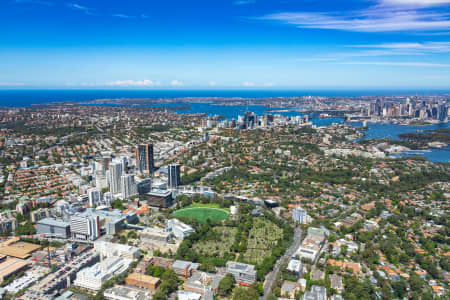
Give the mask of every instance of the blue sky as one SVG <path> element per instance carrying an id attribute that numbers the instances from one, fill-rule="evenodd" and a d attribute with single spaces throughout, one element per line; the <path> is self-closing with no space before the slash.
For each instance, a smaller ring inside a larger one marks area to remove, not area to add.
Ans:
<path id="1" fill-rule="evenodd" d="M 450 89 L 450 0 L 338 0 L 328 1 L 298 0 L 231 0 L 185 1 L 166 0 L 162 1 L 144 0 L 1 0 L 0 8 L 0 88 L 89 88 L 188 89 L 192 88 L 305 89 Z"/>

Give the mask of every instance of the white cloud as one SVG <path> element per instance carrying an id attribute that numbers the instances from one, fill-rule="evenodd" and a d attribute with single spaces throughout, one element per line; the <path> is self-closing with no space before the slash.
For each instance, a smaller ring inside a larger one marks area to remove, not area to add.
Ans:
<path id="1" fill-rule="evenodd" d="M 263 84 L 265 88 L 266 87 L 272 87 L 274 84 L 270 82 L 265 83 Z"/>
<path id="2" fill-rule="evenodd" d="M 160 84 L 161 83 L 150 80 L 147 79 L 143 80 L 136 80 L 138 81 L 130 80 L 126 80 L 110 82 L 108 85 L 115 86 L 143 86 L 141 87 L 148 86 L 146 87 L 153 86 L 159 86 Z"/>
<path id="3" fill-rule="evenodd" d="M 172 86 L 183 86 L 183 83 L 181 81 L 177 80 L 172 80 L 170 84 Z"/>
<path id="4" fill-rule="evenodd" d="M 215 86 L 216 86 L 216 82 L 215 81 L 211 81 L 207 84 L 212 87 Z"/>
<path id="5" fill-rule="evenodd" d="M 95 13 L 94 14 L 94 9 L 84 6 L 74 3 L 68 3 L 67 6 L 72 9 L 81 11 L 88 15 L 95 16 L 99 15 Z"/>
<path id="6" fill-rule="evenodd" d="M 401 6 L 420 7 L 426 7 L 444 5 L 450 3 L 450 0 L 382 0 L 380 1 L 380 5 L 391 6 Z"/>
<path id="7" fill-rule="evenodd" d="M 415 31 L 413 30 L 424 31 L 447 30 L 450 28 L 450 20 L 445 14 L 425 12 L 393 12 L 369 17 L 362 14 L 343 15 L 323 13 L 289 13 L 278 13 L 265 16 L 264 19 L 281 21 L 285 23 L 295 25 L 301 28 L 331 29 L 348 31 L 363 32 L 382 32 L 405 31 Z"/>
<path id="8" fill-rule="evenodd" d="M 446 12 L 432 7 L 441 4 L 450 3 L 450 0 L 432 0 L 428 1 L 398 0 L 378 0 L 377 4 L 361 10 L 347 11 L 323 12 L 284 12 L 269 14 L 258 19 L 276 21 L 296 26 L 300 28 L 321 29 L 328 29 L 361 32 L 385 32 L 408 31 L 437 31 L 446 32 L 450 30 L 450 15 Z"/>
<path id="9" fill-rule="evenodd" d="M 71 8 L 79 10 L 86 11 L 90 10 L 90 8 L 77 4 L 71 3 L 66 4 Z"/>
<path id="10" fill-rule="evenodd" d="M 445 53 L 450 52 L 450 42 L 425 42 L 423 43 L 391 43 L 375 44 L 369 45 L 371 44 L 361 45 L 352 45 L 347 47 L 359 48 L 363 48 L 386 49 L 393 51 L 413 51 L 419 53 Z"/>
<path id="11" fill-rule="evenodd" d="M 131 16 L 123 14 L 113 14 L 112 16 L 114 17 L 126 19 L 130 18 L 134 18 L 134 16 Z"/>
<path id="12" fill-rule="evenodd" d="M 154 81 L 146 79 L 142 80 L 119 80 L 103 83 L 83 83 L 79 84 L 82 86 L 93 87 L 105 86 L 114 87 L 146 87 L 159 86 L 160 84 L 158 81 Z"/>
<path id="13" fill-rule="evenodd" d="M 236 5 L 245 5 L 252 4 L 256 2 L 255 0 L 237 0 L 239 1 L 234 1 L 233 4 Z"/>
<path id="14" fill-rule="evenodd" d="M 337 64 L 348 65 L 371 65 L 390 66 L 411 67 L 435 67 L 446 68 L 450 68 L 450 64 L 431 63 L 423 62 L 341 62 Z"/>
<path id="15" fill-rule="evenodd" d="M 252 82 L 243 82 L 242 85 L 246 87 L 253 87 L 256 85 Z"/>
<path id="16" fill-rule="evenodd" d="M 347 58 L 358 57 L 367 57 L 390 56 L 412 56 L 429 55 L 443 53 L 450 53 L 450 42 L 433 42 L 411 43 L 403 43 L 400 42 L 396 43 L 367 44 L 359 45 L 351 45 L 345 46 L 346 48 L 361 49 L 360 51 L 346 52 L 341 52 L 329 53 L 322 56 L 296 59 L 299 62 L 322 62 L 343 60 Z"/>

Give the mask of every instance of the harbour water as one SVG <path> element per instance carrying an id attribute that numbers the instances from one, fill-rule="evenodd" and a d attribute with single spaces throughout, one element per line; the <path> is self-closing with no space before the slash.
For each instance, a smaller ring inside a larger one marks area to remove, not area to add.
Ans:
<path id="1" fill-rule="evenodd" d="M 175 107 L 184 105 L 188 105 L 192 108 L 188 110 L 173 110 L 179 113 L 206 113 L 208 116 L 221 115 L 229 119 L 237 119 L 238 115 L 243 115 L 247 109 L 259 115 L 267 114 L 266 107 L 260 105 L 240 106 L 230 106 L 214 105 L 210 103 L 177 103 L 175 104 L 156 105 L 159 106 L 166 106 Z M 399 140 L 398 134 L 409 133 L 424 130 L 429 130 L 441 128 L 450 128 L 450 122 L 437 124 L 426 126 L 411 126 L 377 123 L 368 123 L 369 128 L 365 133 L 364 139 L 381 139 L 386 138 Z M 437 149 L 436 148 L 420 151 L 413 151 L 396 154 L 395 157 L 418 156 L 422 156 L 433 162 L 450 162 L 450 146 Z M 309 116 L 312 123 L 318 126 L 327 126 L 336 123 L 340 124 L 344 122 L 343 118 L 336 117 L 326 118 L 319 118 L 317 114 L 310 114 Z M 294 111 L 275 113 L 287 116 L 292 116 L 305 115 Z M 362 123 L 358 122 L 348 123 L 357 127 L 362 127 Z M 277 108 L 270 109 L 276 110 Z"/>
<path id="2" fill-rule="evenodd" d="M 47 102 L 70 101 L 75 102 L 109 98 L 171 98 L 194 97 L 230 97 L 253 98 L 313 95 L 330 96 L 348 96 L 394 94 L 393 91 L 323 91 L 273 91 L 237 90 L 217 91 L 211 90 L 207 91 L 153 90 L 142 91 L 130 90 L 0 90 L 0 106 L 27 106 Z M 170 103 L 156 106 L 180 107 L 187 104 L 191 109 L 173 110 L 179 113 L 205 113 L 210 116 L 220 115 L 232 120 L 243 114 L 247 109 L 259 115 L 267 114 L 267 108 L 261 105 L 251 105 L 227 106 L 208 103 Z M 364 139 L 380 139 L 384 138 L 397 139 L 399 134 L 439 128 L 450 128 L 450 123 L 427 126 L 407 126 L 388 124 L 370 123 Z M 445 148 L 416 151 L 400 154 L 399 156 L 421 155 L 431 161 L 440 162 L 450 162 L 450 146 Z M 335 123 L 343 123 L 343 119 L 335 117 L 331 118 L 320 118 L 313 113 L 310 118 L 314 125 L 325 126 Z M 284 111 L 276 113 L 287 116 L 305 115 L 295 111 Z M 362 127 L 362 123 L 349 123 L 353 126 Z M 404 94 L 408 92 L 397 91 L 395 94 Z M 272 111 L 278 108 L 271 108 Z"/>

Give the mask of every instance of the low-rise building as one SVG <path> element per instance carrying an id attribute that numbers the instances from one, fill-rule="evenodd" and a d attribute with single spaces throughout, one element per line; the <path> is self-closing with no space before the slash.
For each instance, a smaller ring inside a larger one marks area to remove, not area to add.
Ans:
<path id="1" fill-rule="evenodd" d="M 150 241 L 163 242 L 168 242 L 171 238 L 172 237 L 172 233 L 163 229 L 155 227 L 147 227 L 142 231 L 140 235 L 140 239 L 143 241 L 150 240 Z"/>
<path id="2" fill-rule="evenodd" d="M 46 208 L 41 208 L 30 212 L 30 216 L 31 222 L 35 223 L 40 220 L 45 218 L 50 217 L 50 209 Z"/>
<path id="3" fill-rule="evenodd" d="M 357 223 L 357 222 L 363 218 L 360 214 L 356 213 L 352 213 L 352 214 L 344 218 L 341 223 L 342 223 L 344 227 L 348 228 L 352 226 Z"/>
<path id="4" fill-rule="evenodd" d="M 333 275 L 330 275 L 331 288 L 336 290 L 338 293 L 342 293 L 344 289 L 343 286 L 343 284 L 342 277 L 335 274 L 331 274 Z"/>
<path id="5" fill-rule="evenodd" d="M 151 299 L 152 297 L 152 292 L 148 290 L 133 287 L 118 285 L 114 286 L 114 287 L 106 289 L 103 293 L 104 298 L 107 300 L 144 300 Z"/>
<path id="6" fill-rule="evenodd" d="M 171 191 L 159 190 L 154 190 L 144 195 L 146 196 L 145 197 L 146 202 L 147 200 L 148 205 L 161 208 L 169 208 L 173 203 L 172 193 Z"/>
<path id="7" fill-rule="evenodd" d="M 162 257 L 158 257 L 156 256 L 151 258 L 149 263 L 154 266 L 159 266 L 167 269 L 171 267 L 174 262 L 174 260 L 172 259 Z"/>
<path id="8" fill-rule="evenodd" d="M 287 296 L 287 298 L 291 299 L 295 299 L 295 296 L 296 292 L 300 291 L 300 287 L 298 286 L 296 282 L 293 282 L 285 280 L 282 285 L 281 288 L 281 295 L 283 296 Z"/>
<path id="9" fill-rule="evenodd" d="M 188 236 L 190 234 L 195 231 L 191 226 L 186 224 L 182 222 L 177 219 L 173 218 L 174 219 L 169 219 L 167 223 L 168 225 L 168 229 L 172 232 L 175 237 L 180 238 L 184 238 Z"/>
<path id="10" fill-rule="evenodd" d="M 311 280 L 315 281 L 319 281 L 325 279 L 325 272 L 321 271 L 323 270 L 317 269 L 317 268 L 313 266 L 310 274 Z"/>
<path id="11" fill-rule="evenodd" d="M 188 291 L 181 290 L 177 292 L 177 296 L 179 300 L 199 300 L 202 298 L 202 294 Z"/>
<path id="12" fill-rule="evenodd" d="M 97 253 L 99 253 L 102 258 L 114 256 L 132 260 L 138 259 L 140 256 L 140 252 L 139 248 L 127 245 L 109 242 L 103 241 L 95 241 L 94 244 L 94 248 Z"/>
<path id="13" fill-rule="evenodd" d="M 0 231 L 3 232 L 11 232 L 15 230 L 18 226 L 18 222 L 17 222 L 16 218 L 12 217 L 6 218 L 1 217 L 3 218 L 0 218 Z"/>
<path id="14" fill-rule="evenodd" d="M 155 291 L 161 282 L 159 278 L 154 277 L 139 273 L 133 272 L 135 273 L 131 273 L 125 280 L 125 284 L 139 287 L 151 290 L 151 291 Z"/>
<path id="15" fill-rule="evenodd" d="M 364 224 L 364 229 L 369 230 L 373 230 L 378 229 L 379 226 L 377 222 L 372 220 L 366 220 Z"/>
<path id="16" fill-rule="evenodd" d="M 301 291 L 305 291 L 307 286 L 307 283 L 305 278 L 300 278 L 297 282 L 299 286 Z"/>
<path id="17" fill-rule="evenodd" d="M 206 290 L 206 296 L 212 293 L 217 295 L 220 281 L 225 277 L 219 274 L 213 274 L 202 272 L 195 272 L 183 285 L 184 290 L 201 294 L 204 296 Z"/>
<path id="18" fill-rule="evenodd" d="M 251 284 L 256 281 L 257 277 L 257 273 L 254 265 L 245 264 L 232 261 L 228 261 L 226 265 L 226 272 L 232 274 L 237 282 L 241 284 Z"/>
<path id="19" fill-rule="evenodd" d="M 40 245 L 20 241 L 18 237 L 9 240 L 4 247 L 0 248 L 0 254 L 2 255 L 14 257 L 21 259 L 25 259 L 29 258 L 32 254 L 34 252 L 40 249 Z"/>
<path id="20" fill-rule="evenodd" d="M 327 300 L 327 292 L 325 287 L 313 285 L 311 288 L 311 291 L 305 292 L 304 297 L 303 295 L 303 300 Z"/>
<path id="21" fill-rule="evenodd" d="M 352 241 L 347 240 L 343 239 L 340 239 L 331 245 L 333 245 L 333 255 L 337 256 L 337 255 L 341 254 L 341 249 L 342 246 L 346 246 L 347 250 L 347 253 L 342 253 L 342 254 L 346 255 L 348 253 L 352 253 L 357 251 L 358 249 L 358 244 Z"/>
<path id="22" fill-rule="evenodd" d="M 302 258 L 308 259 L 312 261 L 313 262 L 317 259 L 320 253 L 320 252 L 324 245 L 326 240 L 325 235 L 319 235 L 315 234 L 315 230 L 314 233 L 308 233 L 308 235 L 307 235 L 298 249 L 295 254 Z"/>
<path id="23" fill-rule="evenodd" d="M 187 261 L 177 260 L 172 264 L 171 268 L 177 275 L 182 276 L 186 278 L 188 278 L 199 268 L 199 264 Z"/>
<path id="24" fill-rule="evenodd" d="M 28 264 L 26 261 L 19 259 L 13 258 L 9 258 L 11 259 L 6 259 L 2 262 L 0 264 L 0 282 L 1 282 L 18 273 L 28 268 Z"/>
<path id="25" fill-rule="evenodd" d="M 292 259 L 291 259 L 288 264 L 287 269 L 289 271 L 297 276 L 301 275 L 303 270 L 303 266 L 300 260 Z"/>
<path id="26" fill-rule="evenodd" d="M 39 220 L 37 223 L 37 234 L 41 235 L 42 234 L 46 235 L 47 236 L 63 238 L 65 239 L 70 237 L 70 224 L 61 220 L 53 218 L 46 218 Z"/>
<path id="27" fill-rule="evenodd" d="M 27 288 L 32 285 L 49 272 L 49 268 L 34 266 L 31 270 L 27 271 L 24 276 L 17 278 L 10 283 L 5 287 L 5 290 L 12 294 L 15 294 Z"/>
<path id="28" fill-rule="evenodd" d="M 55 300 L 89 300 L 89 296 L 80 293 L 76 293 L 72 291 L 68 290 L 66 290 L 62 295 L 55 298 Z"/>

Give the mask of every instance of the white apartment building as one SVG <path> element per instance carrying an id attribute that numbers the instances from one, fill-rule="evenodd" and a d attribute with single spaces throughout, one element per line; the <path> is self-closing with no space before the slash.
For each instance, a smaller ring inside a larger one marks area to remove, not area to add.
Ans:
<path id="1" fill-rule="evenodd" d="M 308 215 L 306 211 L 306 210 L 299 206 L 298 207 L 294 207 L 292 210 L 292 220 L 300 224 L 305 224 L 309 223 L 311 218 Z"/>
<path id="2" fill-rule="evenodd" d="M 121 177 L 121 188 L 122 198 L 125 199 L 129 198 L 137 194 L 137 186 L 135 182 L 134 175 L 127 174 L 123 174 Z"/>
<path id="3" fill-rule="evenodd" d="M 100 190 L 104 188 L 108 187 L 108 181 L 106 176 L 101 173 L 103 172 L 100 171 L 98 172 L 96 172 L 95 179 L 95 184 L 96 188 L 100 189 Z"/>
<path id="4" fill-rule="evenodd" d="M 86 214 L 75 215 L 71 216 L 70 221 L 70 229 L 72 234 L 72 238 L 76 239 L 85 240 L 93 240 L 97 239 L 100 235 L 100 221 L 98 216 Z"/>
<path id="5" fill-rule="evenodd" d="M 122 167 L 122 163 L 120 162 L 114 162 L 109 165 L 109 171 L 110 181 L 109 179 L 110 186 L 110 190 L 113 195 L 121 193 L 121 185 Z"/>
<path id="6" fill-rule="evenodd" d="M 99 204 L 101 200 L 101 193 L 99 189 L 97 188 L 92 188 L 87 191 L 88 195 L 89 205 L 90 207 L 94 207 L 94 206 Z"/>
<path id="7" fill-rule="evenodd" d="M 118 275 L 126 271 L 133 260 L 131 260 L 113 256 L 107 258 L 91 267 L 85 268 L 78 272 L 75 280 L 74 285 L 82 288 L 94 291 L 98 291 L 101 287 L 104 282 L 112 278 L 113 276 Z"/>
<path id="8" fill-rule="evenodd" d="M 325 236 L 315 235 L 317 234 L 308 233 L 308 234 L 302 242 L 302 243 L 294 255 L 298 255 L 300 258 L 304 258 L 309 259 L 314 262 L 318 257 L 324 245 L 326 240 Z M 311 227 L 309 230 L 310 231 Z"/>
<path id="9" fill-rule="evenodd" d="M 138 259 L 140 255 L 140 251 L 139 248 L 127 245 L 102 241 L 95 241 L 94 244 L 94 250 L 99 253 L 102 258 L 106 258 L 114 256 L 132 260 Z"/>
<path id="10" fill-rule="evenodd" d="M 169 219 L 168 222 L 168 229 L 172 232 L 175 237 L 179 238 L 183 238 L 187 237 L 190 234 L 195 231 L 192 227 L 182 222 L 177 219 Z"/>

